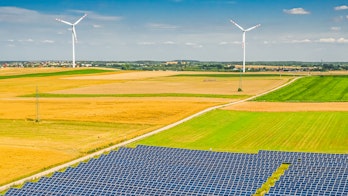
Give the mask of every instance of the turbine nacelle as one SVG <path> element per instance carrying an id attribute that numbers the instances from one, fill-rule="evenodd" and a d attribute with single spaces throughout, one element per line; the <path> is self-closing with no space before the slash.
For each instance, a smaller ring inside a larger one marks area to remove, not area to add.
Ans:
<path id="1" fill-rule="evenodd" d="M 236 23 L 235 21 L 231 20 L 229 21 L 232 23 L 244 32 L 250 31 L 256 28 L 261 26 L 261 24 L 258 24 L 254 26 L 247 29 L 245 29 Z"/>
<path id="2" fill-rule="evenodd" d="M 68 30 L 72 30 L 73 38 L 74 36 L 74 40 L 77 44 L 77 36 L 75 28 L 76 25 L 88 15 L 86 14 L 83 15 L 83 16 L 78 19 L 75 23 L 71 23 L 58 18 L 56 20 L 60 22 L 64 23 L 71 26 L 71 29 Z"/>

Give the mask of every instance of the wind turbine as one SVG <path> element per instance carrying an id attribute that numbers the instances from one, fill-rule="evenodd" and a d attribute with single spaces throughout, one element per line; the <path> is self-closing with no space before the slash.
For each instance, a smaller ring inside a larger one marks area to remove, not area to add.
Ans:
<path id="1" fill-rule="evenodd" d="M 64 23 L 71 26 L 72 28 L 72 58 L 73 56 L 72 65 L 74 69 L 75 67 L 75 43 L 77 43 L 77 37 L 75 27 L 79 22 L 87 16 L 87 14 L 85 14 L 74 23 L 71 23 L 57 18 L 56 20 L 60 22 Z"/>
<path id="2" fill-rule="evenodd" d="M 259 24 L 254 26 L 247 29 L 245 29 L 232 20 L 229 20 L 240 29 L 243 31 L 243 38 L 242 42 L 243 52 L 243 73 L 245 73 L 245 55 L 246 57 L 245 37 L 246 32 L 250 31 L 262 25 Z"/>

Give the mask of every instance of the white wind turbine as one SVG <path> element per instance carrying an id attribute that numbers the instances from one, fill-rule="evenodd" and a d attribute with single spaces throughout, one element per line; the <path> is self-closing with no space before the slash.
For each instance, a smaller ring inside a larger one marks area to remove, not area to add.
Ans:
<path id="1" fill-rule="evenodd" d="M 247 29 L 242 28 L 242 27 L 232 20 L 229 20 L 240 29 L 243 31 L 243 38 L 242 42 L 243 52 L 243 73 L 245 73 L 245 55 L 246 57 L 245 37 L 246 32 L 250 31 L 262 25 L 259 24 L 254 26 Z"/>
<path id="2" fill-rule="evenodd" d="M 70 25 L 72 28 L 72 58 L 73 56 L 72 65 L 74 69 L 75 67 L 75 41 L 77 44 L 77 37 L 75 27 L 81 20 L 87 16 L 87 14 L 85 14 L 74 23 L 71 23 L 60 19 L 56 19 L 57 21 Z"/>

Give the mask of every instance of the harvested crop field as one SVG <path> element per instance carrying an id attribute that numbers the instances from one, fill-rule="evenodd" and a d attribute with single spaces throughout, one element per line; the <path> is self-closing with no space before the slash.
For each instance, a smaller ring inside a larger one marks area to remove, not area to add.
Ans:
<path id="1" fill-rule="evenodd" d="M 285 83 L 291 79 L 289 76 L 280 78 L 281 77 L 244 77 L 242 80 L 242 86 L 243 92 L 237 92 L 240 85 L 240 77 L 214 77 L 207 74 L 204 76 L 195 77 L 187 76 L 182 76 L 160 77 L 141 79 L 119 81 L 112 83 L 96 85 L 53 91 L 49 92 L 55 94 L 145 94 L 168 93 L 179 93 L 202 94 L 224 94 L 230 95 L 234 94 L 243 95 L 254 95 L 272 89 Z M 114 75 L 106 75 L 100 77 L 108 77 Z M 121 76 L 125 74 L 117 74 L 114 76 Z M 84 77 L 79 77 L 80 79 L 85 78 L 90 76 L 86 76 Z"/>
<path id="2" fill-rule="evenodd" d="M 26 74 L 39 73 L 37 72 L 44 73 L 49 73 L 63 71 L 74 70 L 71 68 L 4 68 L 0 69 L 0 76 L 17 75 Z"/>
<path id="3" fill-rule="evenodd" d="M 93 122 L 67 121 L 51 121 L 47 120 L 36 123 L 32 121 L 20 120 L 0 120 L 0 125 L 2 129 L 0 131 L 0 170 L 1 174 L 0 185 L 14 180 L 40 171 L 46 168 L 72 160 L 101 148 L 109 146 L 148 132 L 160 126 L 144 124 L 132 124 Z"/>
<path id="4" fill-rule="evenodd" d="M 225 110 L 247 111 L 252 111 L 252 112 L 256 111 L 269 112 L 287 112 L 308 111 L 348 111 L 348 102 L 335 102 L 313 103 L 298 103 L 278 102 L 246 102 L 235 105 L 233 105 L 226 107 L 222 108 Z"/>
<path id="5" fill-rule="evenodd" d="M 182 98 L 72 98 L 64 99 L 58 98 L 40 99 L 39 106 L 39 113 L 40 123 L 35 123 L 36 115 L 36 101 L 32 98 L 22 98 L 0 99 L 0 106 L 1 110 L 0 114 L 2 131 L 0 131 L 0 144 L 2 152 L 0 158 L 0 173 L 4 177 L 0 179 L 0 185 L 30 173 L 39 171 L 44 168 L 76 158 L 96 149 L 108 146 L 135 137 L 183 118 L 189 115 L 202 110 L 208 107 L 232 101 L 231 99 L 197 98 Z M 45 157 L 46 161 L 41 161 L 37 156 Z M 42 156 L 49 152 L 51 156 Z M 39 160 L 37 161 L 27 162 L 31 159 Z M 23 173 L 23 167 L 27 168 Z"/>
<path id="6" fill-rule="evenodd" d="M 1 150 L 0 159 L 0 171 L 1 177 L 0 184 L 4 183 L 24 175 L 24 173 L 29 174 L 36 172 L 46 166 L 55 165 L 74 158 L 77 155 L 62 152 L 54 149 L 48 150 L 36 148 L 35 147 L 31 148 L 26 146 L 10 147 L 4 145 L 0 145 L 0 152 Z"/>
<path id="7" fill-rule="evenodd" d="M 43 98 L 39 99 L 39 115 L 41 120 L 67 120 L 80 121 L 126 123 L 162 124 L 162 125 L 170 123 L 211 106 L 222 104 L 233 100 L 232 99 L 202 98 L 169 98 L 70 98 L 66 99 L 60 98 Z M 0 106 L 1 110 L 0 115 L 0 119 L 36 119 L 36 99 L 32 98 L 13 98 L 11 99 L 0 99 Z"/>

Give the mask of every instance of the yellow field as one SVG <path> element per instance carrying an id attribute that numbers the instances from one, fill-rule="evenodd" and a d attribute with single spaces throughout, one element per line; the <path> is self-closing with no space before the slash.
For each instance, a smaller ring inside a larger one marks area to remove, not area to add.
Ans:
<path id="1" fill-rule="evenodd" d="M 192 98 L 174 97 L 146 97 L 133 98 L 129 97 L 115 98 L 96 97 L 90 98 L 39 98 L 39 113 L 40 123 L 35 123 L 36 115 L 36 98 L 18 98 L 19 95 L 34 94 L 37 86 L 40 93 L 101 94 L 131 94 L 164 93 L 213 94 L 238 95 L 242 94 L 253 95 L 273 88 L 288 81 L 291 77 L 256 77 L 243 79 L 243 93 L 238 93 L 239 78 L 172 77 L 165 77 L 182 73 L 174 72 L 113 72 L 86 76 L 56 76 L 29 78 L 4 79 L 0 80 L 0 169 L 0 184 L 3 184 L 63 162 L 79 157 L 94 150 L 132 138 L 181 119 L 208 107 L 234 101 L 231 99 L 190 97 Z M 17 74 L 57 71 L 63 71 L 68 69 L 6 69 L 0 69 L 0 75 L 19 75 Z"/>
<path id="2" fill-rule="evenodd" d="M 74 70 L 71 68 L 4 68 L 0 69 L 0 76 L 11 75 L 29 74 L 34 73 L 38 73 L 38 72 L 42 73 L 46 73 L 55 72 L 63 71 Z"/>
<path id="3" fill-rule="evenodd" d="M 54 150 L 36 149 L 38 148 L 23 147 L 5 146 L 1 145 L 0 148 L 1 153 L 0 156 L 0 171 L 2 178 L 0 182 L 1 184 L 22 176 L 25 174 L 30 174 L 42 170 L 45 166 L 49 166 L 64 162 L 71 159 L 75 157 L 76 155 L 67 154 L 60 151 Z"/>
<path id="4" fill-rule="evenodd" d="M 168 124 L 208 107 L 225 103 L 233 100 L 229 99 L 205 98 L 64 98 L 48 98 L 44 99 L 39 99 L 39 116 L 41 120 L 64 120 L 77 121 L 100 122 L 124 123 L 137 124 L 156 124 L 163 125 Z M 0 119 L 36 119 L 36 100 L 33 98 L 19 98 L 17 99 L 4 99 L 0 100 Z"/>
<path id="5" fill-rule="evenodd" d="M 240 81 L 239 77 L 227 78 L 192 77 L 163 77 L 163 74 L 171 74 L 175 73 L 178 74 L 178 72 L 146 72 L 139 76 L 140 79 L 133 78 L 134 74 L 129 77 L 132 79 L 118 79 L 130 74 L 105 75 L 96 77 L 90 76 L 86 76 L 67 78 L 67 82 L 75 83 L 76 80 L 87 80 L 91 82 L 95 80 L 109 81 L 112 77 L 116 82 L 105 84 L 91 85 L 78 88 L 72 88 L 64 90 L 52 91 L 52 93 L 63 94 L 143 94 L 166 93 L 178 93 L 201 94 L 220 94 L 231 95 L 235 94 L 242 95 L 254 95 L 276 87 L 288 81 L 290 77 L 271 77 L 249 78 L 242 78 L 242 84 L 243 92 L 237 92 Z M 161 77 L 153 77 L 157 73 Z"/>
<path id="6" fill-rule="evenodd" d="M 312 111 L 348 111 L 348 102 L 334 102 L 312 103 L 297 103 L 277 102 L 245 102 L 237 105 L 233 105 L 226 107 L 222 109 L 229 110 L 243 111 L 262 112 L 289 112 Z"/>

